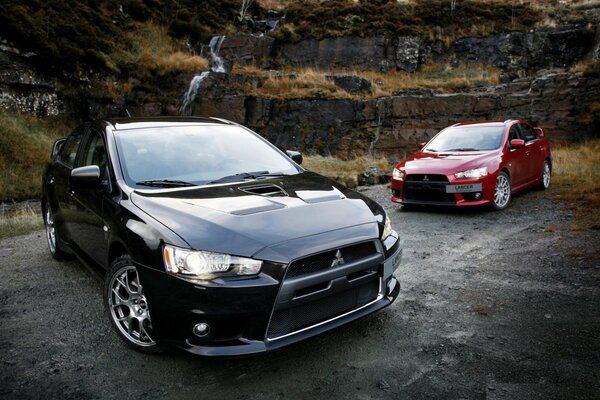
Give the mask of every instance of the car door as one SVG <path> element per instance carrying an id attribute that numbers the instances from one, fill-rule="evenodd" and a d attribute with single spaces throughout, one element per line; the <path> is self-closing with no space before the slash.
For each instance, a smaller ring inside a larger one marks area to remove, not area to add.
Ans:
<path id="1" fill-rule="evenodd" d="M 49 206 L 52 207 L 55 226 L 61 234 L 61 238 L 66 241 L 70 241 L 72 234 L 71 218 L 75 209 L 69 182 L 70 173 L 76 162 L 79 151 L 85 131 L 84 129 L 78 129 L 69 136 L 63 145 L 58 155 L 51 166 L 47 179 L 46 185 L 48 194 Z"/>
<path id="2" fill-rule="evenodd" d="M 541 170 L 543 166 L 543 150 L 541 141 L 539 139 L 539 135 L 534 131 L 532 127 L 527 124 L 521 123 L 520 126 L 524 142 L 525 140 L 526 155 L 528 158 L 528 174 L 527 181 L 529 182 L 534 180 L 541 176 Z"/>
<path id="3" fill-rule="evenodd" d="M 511 148 L 510 145 L 511 140 L 516 139 L 520 139 L 524 140 L 522 134 L 519 124 L 513 124 L 510 129 L 508 138 L 507 147 L 508 150 L 507 155 L 511 179 L 512 187 L 516 188 L 524 184 L 527 180 L 530 173 L 529 169 L 528 156 L 526 147 L 518 148 Z"/>
<path id="4" fill-rule="evenodd" d="M 92 128 L 88 133 L 81 149 L 81 154 L 77 159 L 77 167 L 96 165 L 100 168 L 101 182 L 95 187 L 71 187 L 75 209 L 75 215 L 72 229 L 73 235 L 73 241 L 79 250 L 93 261 L 104 267 L 107 253 L 107 233 L 108 229 L 104 222 L 103 211 L 104 198 L 110 189 L 110 182 L 108 169 L 106 145 L 102 136 L 98 131 Z"/>

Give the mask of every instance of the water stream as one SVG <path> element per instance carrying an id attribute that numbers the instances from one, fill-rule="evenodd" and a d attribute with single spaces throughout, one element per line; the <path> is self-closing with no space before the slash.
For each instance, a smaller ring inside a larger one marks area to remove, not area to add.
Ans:
<path id="1" fill-rule="evenodd" d="M 220 48 L 226 36 L 215 36 L 211 38 L 208 46 L 209 50 L 209 63 L 210 67 L 208 71 L 204 71 L 198 75 L 194 76 L 190 83 L 188 90 L 184 93 L 179 111 L 179 115 L 187 116 L 191 115 L 193 108 L 193 104 L 197 97 L 201 87 L 202 81 L 208 77 L 211 72 L 225 73 L 224 61 L 220 54 Z"/>

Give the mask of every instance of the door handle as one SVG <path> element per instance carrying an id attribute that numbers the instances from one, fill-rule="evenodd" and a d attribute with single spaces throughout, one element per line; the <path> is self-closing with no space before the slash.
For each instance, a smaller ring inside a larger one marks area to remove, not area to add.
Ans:
<path id="1" fill-rule="evenodd" d="M 54 176 L 50 176 L 48 183 L 51 184 L 53 184 L 55 180 Z"/>

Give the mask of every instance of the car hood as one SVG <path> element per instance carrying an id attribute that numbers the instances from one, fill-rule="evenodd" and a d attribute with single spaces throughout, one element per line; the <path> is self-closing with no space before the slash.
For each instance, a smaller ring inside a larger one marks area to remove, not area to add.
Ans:
<path id="1" fill-rule="evenodd" d="M 422 152 L 415 153 L 406 160 L 398 165 L 405 170 L 405 174 L 442 174 L 447 175 L 452 174 L 470 169 L 483 167 L 489 162 L 498 157 L 498 151 L 489 151 L 485 152 L 436 153 Z"/>
<path id="2" fill-rule="evenodd" d="M 363 225 L 362 232 L 368 231 L 372 238 L 378 237 L 378 223 L 383 222 L 384 211 L 377 203 L 326 178 L 312 172 L 305 172 L 295 175 L 226 185 L 173 190 L 134 190 L 130 198 L 136 206 L 179 235 L 191 248 L 250 257 L 266 247 L 292 240 Z"/>

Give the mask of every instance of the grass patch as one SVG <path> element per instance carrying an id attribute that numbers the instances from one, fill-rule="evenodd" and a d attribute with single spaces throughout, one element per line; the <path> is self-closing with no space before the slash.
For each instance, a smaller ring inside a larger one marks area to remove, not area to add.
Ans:
<path id="1" fill-rule="evenodd" d="M 345 161 L 335 157 L 311 156 L 304 156 L 303 166 L 309 170 L 318 173 L 327 177 L 333 179 L 346 186 L 353 188 L 358 185 L 358 177 L 370 167 L 376 167 L 386 173 L 390 173 L 393 167 L 385 158 L 359 157 L 352 160 Z"/>
<path id="2" fill-rule="evenodd" d="M 39 118 L 23 114 L 9 114 L 5 112 L 0 112 L 0 126 L 4 127 L 0 138 L 0 170 L 4 173 L 0 174 L 0 201 L 12 201 L 40 197 L 41 179 L 45 161 L 49 159 L 52 148 L 53 142 L 58 138 L 67 136 L 75 126 L 75 122 L 60 118 L 53 117 Z"/>
<path id="3" fill-rule="evenodd" d="M 384 73 L 375 71 L 341 70 L 331 70 L 323 71 L 311 68 L 286 69 L 284 74 L 274 74 L 269 71 L 264 71 L 254 66 L 234 65 L 233 73 L 258 76 L 261 80 L 261 84 L 257 86 L 250 84 L 244 84 L 237 88 L 246 94 L 262 97 L 282 99 L 311 98 L 346 98 L 350 99 L 373 98 L 392 95 L 397 92 L 414 89 L 431 89 L 443 92 L 454 92 L 469 88 L 499 83 L 500 70 L 493 66 L 481 64 L 462 64 L 457 67 L 453 67 L 447 64 L 427 64 L 420 70 L 414 73 L 399 71 L 392 71 Z M 372 93 L 357 94 L 348 92 L 338 87 L 330 80 L 325 77 L 329 75 L 349 75 L 361 77 L 372 82 Z"/>
<path id="4" fill-rule="evenodd" d="M 40 209 L 35 209 L 28 205 L 23 208 L 17 211 L 6 212 L 4 206 L 1 207 L 0 218 L 0 239 L 20 235 L 27 234 L 42 229 L 44 225 Z"/>
<path id="5" fill-rule="evenodd" d="M 150 22 L 137 23 L 135 28 L 127 33 L 124 45 L 113 53 L 112 57 L 118 65 L 136 65 L 151 71 L 156 71 L 160 76 L 172 72 L 191 70 L 204 70 L 208 68 L 208 61 L 202 57 L 191 53 L 181 40 L 177 40 L 170 36 L 167 27 Z"/>
<path id="6" fill-rule="evenodd" d="M 600 139 L 594 139 L 575 144 L 556 145 L 552 150 L 553 160 L 553 185 L 557 189 L 559 198 L 574 205 L 578 222 L 582 227 L 600 229 L 600 168 Z"/>

